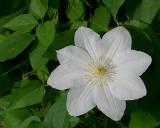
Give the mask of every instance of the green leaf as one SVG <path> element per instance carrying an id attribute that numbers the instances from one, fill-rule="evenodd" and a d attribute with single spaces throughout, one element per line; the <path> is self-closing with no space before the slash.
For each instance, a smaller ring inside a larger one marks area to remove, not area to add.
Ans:
<path id="1" fill-rule="evenodd" d="M 41 0 L 42 5 L 46 8 L 47 11 L 48 8 L 48 0 Z"/>
<path id="2" fill-rule="evenodd" d="M 57 128 L 63 128 L 64 126 L 64 124 L 66 120 L 67 111 L 66 110 L 66 94 L 62 94 L 64 95 L 60 95 L 62 96 L 58 98 L 60 99 L 57 99 L 55 104 L 52 106 L 50 108 L 45 116 L 44 123 L 45 128 L 54 128 L 52 127 Z"/>
<path id="3" fill-rule="evenodd" d="M 6 111 L 4 114 L 4 127 L 7 128 L 27 128 L 33 126 L 33 124 L 37 123 L 40 124 L 40 122 L 42 127 L 42 124 L 39 117 L 35 116 L 32 116 L 28 110 L 20 109 L 13 109 L 15 110 Z M 41 127 L 34 127 L 37 128 L 43 128 Z M 37 126 L 39 126 L 38 124 Z"/>
<path id="4" fill-rule="evenodd" d="M 105 5 L 110 11 L 115 20 L 116 20 L 116 18 L 118 11 L 122 5 L 125 1 L 126 0 L 102 0 Z"/>
<path id="5" fill-rule="evenodd" d="M 125 23 L 125 24 L 134 26 L 142 30 L 143 29 L 144 30 L 148 28 L 149 27 L 148 24 L 144 23 L 140 22 L 142 21 L 134 20 L 130 20 L 130 21 Z"/>
<path id="6" fill-rule="evenodd" d="M 5 36 L 4 35 L 0 35 L 0 40 L 6 39 L 5 38 Z"/>
<path id="7" fill-rule="evenodd" d="M 47 50 L 49 46 L 50 46 L 54 39 L 55 33 L 55 26 L 54 22 L 50 21 L 48 21 L 43 24 L 41 24 L 37 27 L 36 32 L 37 37 L 39 42 L 38 43 L 38 44 L 34 50 L 30 52 L 30 59 L 32 67 L 35 70 L 37 70 L 44 66 L 48 61 L 48 59 L 44 57 L 43 56 L 43 55 Z"/>
<path id="8" fill-rule="evenodd" d="M 87 21 L 73 21 L 71 25 L 71 29 L 77 29 L 81 26 L 86 26 L 87 28 Z"/>
<path id="9" fill-rule="evenodd" d="M 14 110 L 6 111 L 4 115 L 4 122 L 5 128 L 18 128 L 22 125 L 21 124 L 23 121 L 24 120 L 30 116 L 29 111 L 27 110 L 20 110 L 16 109 Z"/>
<path id="10" fill-rule="evenodd" d="M 0 109 L 5 110 L 6 110 L 12 100 L 12 95 L 7 95 L 5 96 L 0 98 Z"/>
<path id="11" fill-rule="evenodd" d="M 142 22 L 135 20 L 131 20 L 131 21 L 126 23 L 127 25 L 128 30 L 130 31 L 132 38 L 132 43 L 133 41 L 132 45 L 133 49 L 134 49 L 148 53 L 149 55 L 153 55 L 154 53 L 154 45 L 155 41 L 150 37 L 152 35 L 150 31 L 149 33 L 150 29 L 148 25 Z"/>
<path id="12" fill-rule="evenodd" d="M 25 8 L 18 10 L 18 11 L 7 16 L 5 16 L 1 18 L 0 19 L 0 28 L 1 30 L 2 26 L 11 20 L 15 17 L 21 14 L 22 12 L 23 14 L 24 9 Z"/>
<path id="13" fill-rule="evenodd" d="M 33 122 L 26 128 L 44 128 L 41 122 Z"/>
<path id="14" fill-rule="evenodd" d="M 21 53 L 31 42 L 33 38 L 30 34 L 26 33 L 22 33 L 16 32 L 0 40 L 0 61 L 3 61 L 14 58 L 15 57 Z"/>
<path id="15" fill-rule="evenodd" d="M 129 128 L 154 128 L 160 124 L 160 122 L 156 121 L 153 116 L 149 113 L 141 110 L 138 110 L 138 111 L 131 113 L 131 119 L 129 124 Z"/>
<path id="16" fill-rule="evenodd" d="M 74 36 L 75 30 L 68 30 L 63 32 L 57 33 L 56 34 L 55 39 L 53 43 L 55 49 L 57 50 L 66 47 L 64 46 L 72 45 L 74 42 Z"/>
<path id="17" fill-rule="evenodd" d="M 29 117 L 23 121 L 19 127 L 20 128 L 28 128 L 29 125 L 33 122 L 41 122 L 40 118 L 36 116 L 31 116 Z M 37 127 L 36 126 L 36 128 L 37 128 Z"/>
<path id="18" fill-rule="evenodd" d="M 110 20 L 110 14 L 108 10 L 106 10 L 108 9 L 102 6 L 101 6 L 97 8 L 96 8 L 95 12 L 93 16 L 93 18 L 92 16 L 90 23 L 91 21 L 91 26 L 90 27 L 96 31 L 100 32 L 105 31 L 109 30 L 108 29 L 108 27 Z"/>
<path id="19" fill-rule="evenodd" d="M 46 66 L 43 67 L 39 70 L 36 71 L 36 74 L 40 81 L 41 79 L 42 83 L 44 83 L 45 84 L 48 78 L 49 71 L 48 70 Z"/>
<path id="20" fill-rule="evenodd" d="M 133 19 L 140 20 L 146 23 L 150 24 L 153 20 L 157 13 L 160 8 L 160 0 L 142 0 L 142 1 L 134 11 L 133 18 Z"/>
<path id="21" fill-rule="evenodd" d="M 66 94 L 64 93 L 62 93 L 60 97 L 56 100 L 55 104 L 53 104 L 53 107 L 52 105 L 45 116 L 44 122 L 43 123 L 45 127 L 46 128 L 71 128 L 76 126 L 76 125 L 79 121 L 79 119 L 73 117 L 71 118 L 68 114 L 66 108 Z"/>
<path id="22" fill-rule="evenodd" d="M 68 7 L 66 11 L 67 17 L 71 20 L 76 20 L 80 19 L 83 15 L 84 14 L 84 10 L 83 3 L 79 0 L 69 0 L 68 5 Z"/>
<path id="23" fill-rule="evenodd" d="M 39 43 L 45 47 L 43 48 L 48 48 L 48 47 L 52 42 L 54 38 L 55 32 L 55 25 L 53 21 L 48 21 L 43 24 L 41 24 L 37 27 L 36 31 L 36 34 L 38 38 L 38 40 L 41 42 Z"/>
<path id="24" fill-rule="evenodd" d="M 42 4 L 41 0 L 31 0 L 29 10 L 30 13 L 38 19 L 42 19 L 45 15 L 47 10 L 45 7 L 46 6 Z"/>
<path id="25" fill-rule="evenodd" d="M 49 59 L 44 57 L 43 54 L 45 53 L 46 49 L 44 49 L 42 45 L 38 44 L 37 44 L 36 48 L 31 51 L 29 55 L 32 68 L 34 69 L 32 70 L 41 70 L 45 65 L 48 61 Z"/>
<path id="26" fill-rule="evenodd" d="M 80 119 L 77 117 L 71 117 L 70 120 L 70 127 L 73 128 L 79 123 Z"/>
<path id="27" fill-rule="evenodd" d="M 135 10 L 137 9 L 135 8 L 139 8 L 138 7 L 141 3 L 142 0 L 133 0 L 135 1 L 131 0 L 125 0 L 125 4 L 126 12 L 125 12 L 128 19 L 131 20 L 133 19 L 133 15 Z"/>
<path id="28" fill-rule="evenodd" d="M 24 15 L 20 15 L 16 17 L 4 25 L 3 27 L 6 28 L 10 29 L 14 31 L 25 32 L 30 32 L 38 23 L 37 21 L 32 15 L 28 14 L 22 14 Z"/>
<path id="29" fill-rule="evenodd" d="M 41 102 L 43 97 L 45 93 L 45 90 L 43 86 L 37 81 L 31 81 L 29 84 L 24 87 L 19 89 L 13 96 L 13 98 L 12 102 L 9 106 L 9 109 L 22 108 L 24 107 L 33 105 Z"/>

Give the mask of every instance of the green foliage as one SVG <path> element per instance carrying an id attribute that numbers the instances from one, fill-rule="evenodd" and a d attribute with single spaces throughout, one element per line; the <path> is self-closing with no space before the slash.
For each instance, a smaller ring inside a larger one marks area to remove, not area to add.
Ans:
<path id="1" fill-rule="evenodd" d="M 114 19 L 116 20 L 116 18 L 118 11 L 124 2 L 126 0 L 102 0 L 106 6 L 110 11 Z"/>
<path id="2" fill-rule="evenodd" d="M 3 26 L 5 28 L 6 28 L 10 29 L 14 31 L 25 32 L 30 32 L 38 23 L 37 21 L 32 15 L 28 14 L 22 14 L 24 15 L 20 15 L 10 21 Z"/>
<path id="3" fill-rule="evenodd" d="M 15 32 L 11 34 L 11 35 L 3 37 L 0 38 L 0 61 L 3 61 L 14 58 L 15 57 L 19 54 L 30 44 L 33 39 L 33 36 L 32 35 L 28 33 L 23 33 Z"/>
<path id="4" fill-rule="evenodd" d="M 73 39 L 74 37 L 74 30 L 67 30 L 67 31 L 56 33 L 55 38 L 53 42 L 47 51 L 46 50 L 45 56 L 48 58 L 52 59 L 57 60 L 56 55 L 56 50 L 58 50 L 64 47 L 69 45 L 73 45 L 74 43 Z"/>
<path id="5" fill-rule="evenodd" d="M 42 86 L 40 82 L 36 81 L 30 81 L 32 82 L 28 82 L 25 86 L 26 87 L 23 87 L 16 91 L 14 95 L 13 93 L 13 97 L 11 102 L 8 108 L 9 109 L 14 109 L 21 108 L 32 105 L 36 104 L 41 102 L 45 93 L 44 87 Z"/>
<path id="6" fill-rule="evenodd" d="M 108 30 L 108 26 L 110 21 L 110 14 L 107 8 L 106 8 L 102 6 L 97 8 L 96 8 L 95 12 L 92 18 L 91 19 L 91 26 L 90 27 L 96 31 L 101 31 L 99 32 L 103 31 L 101 32 L 106 31 Z"/>
<path id="7" fill-rule="evenodd" d="M 133 10 L 133 14 L 131 15 L 133 15 L 133 19 L 139 20 L 149 24 L 151 23 L 156 15 L 156 14 L 158 11 L 160 7 L 160 1 L 158 0 L 142 0 L 140 4 L 137 5 L 139 6 L 135 7 L 137 8 Z M 129 6 L 133 6 L 132 3 L 127 2 L 129 3 Z"/>
<path id="8" fill-rule="evenodd" d="M 84 12 L 83 3 L 79 0 L 69 0 L 68 3 L 68 7 L 66 11 L 66 13 L 69 19 L 73 20 L 77 20 L 81 18 Z"/>
<path id="9" fill-rule="evenodd" d="M 1 0 L 0 3 L 0 127 L 7 128 L 89 128 L 156 128 L 160 128 L 160 92 L 160 84 L 160 36 L 160 0 Z M 119 25 L 125 26 L 131 33 L 133 43 L 132 47 L 136 50 L 140 50 L 145 52 L 152 56 L 152 64 L 142 77 L 147 89 L 147 96 L 139 100 L 127 102 L 127 109 L 121 121 L 117 122 L 112 121 L 99 111 L 96 108 L 86 114 L 79 117 L 71 117 L 66 110 L 66 100 L 67 92 L 58 91 L 47 86 L 46 80 L 51 72 L 53 70 L 57 67 L 58 63 L 56 55 L 56 51 L 66 46 L 74 44 L 74 34 L 76 29 L 81 26 L 86 26 L 92 28 L 101 35 Z"/>
<path id="10" fill-rule="evenodd" d="M 30 116 L 29 111 L 24 109 L 25 110 L 13 109 L 15 110 L 6 111 L 4 114 L 4 116 L 5 128 L 20 128 L 22 123 Z"/>
<path id="11" fill-rule="evenodd" d="M 131 114 L 131 118 L 129 126 L 129 128 L 143 128 L 141 127 L 150 128 L 154 128 L 160 124 L 160 122 L 158 122 L 154 119 L 155 118 L 151 116 L 153 115 L 149 115 L 151 114 L 144 111 L 140 110 L 137 111 L 132 113 Z"/>
<path id="12" fill-rule="evenodd" d="M 53 21 L 48 21 L 43 24 L 40 24 L 36 29 L 36 34 L 38 39 L 38 43 L 35 49 L 33 49 L 33 50 L 30 54 L 30 58 L 31 64 L 33 68 L 33 69 L 37 70 L 35 69 L 39 69 L 45 65 L 48 61 L 48 59 L 43 57 L 44 52 L 45 53 L 49 46 L 52 42 L 54 38 L 55 32 L 55 25 Z"/>
<path id="13" fill-rule="evenodd" d="M 51 106 L 46 115 L 44 120 L 44 124 L 45 128 L 71 128 L 73 127 L 78 123 L 79 119 L 75 117 L 74 118 L 69 116 L 66 109 L 66 95 L 64 92 L 57 100 L 56 98 L 56 103 Z M 60 120 L 57 120 L 58 119 Z"/>
<path id="14" fill-rule="evenodd" d="M 31 0 L 29 8 L 29 12 L 38 19 L 42 19 L 45 15 L 46 11 L 45 5 L 42 4 L 41 0 Z"/>

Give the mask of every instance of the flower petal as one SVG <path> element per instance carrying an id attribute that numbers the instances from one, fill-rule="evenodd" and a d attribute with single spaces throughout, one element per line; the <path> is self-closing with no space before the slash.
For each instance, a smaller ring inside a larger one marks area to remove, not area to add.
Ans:
<path id="1" fill-rule="evenodd" d="M 109 85 L 111 92 L 111 93 L 119 99 L 124 100 L 132 100 L 140 98 L 146 95 L 146 90 L 145 86 L 143 82 L 139 76 L 137 76 L 127 73 L 124 72 L 122 75 L 122 73 L 117 76 L 114 80 L 115 81 L 110 82 Z"/>
<path id="2" fill-rule="evenodd" d="M 88 28 L 84 27 L 80 27 L 75 33 L 74 41 L 76 46 L 80 47 L 84 49 L 89 53 L 92 58 L 94 58 L 98 55 L 95 54 L 97 54 L 96 49 L 96 43 L 101 40 L 100 36 L 95 32 L 92 30 Z"/>
<path id="3" fill-rule="evenodd" d="M 69 91 L 67 98 L 67 109 L 70 115 L 74 116 L 78 116 L 88 112 L 90 110 L 94 107 L 95 107 L 95 105 L 93 101 L 93 94 L 92 96 L 93 88 L 95 86 L 88 85 L 84 85 L 86 86 L 82 86 L 75 88 L 71 88 Z M 85 83 L 80 83 L 83 84 Z"/>
<path id="4" fill-rule="evenodd" d="M 66 67 L 65 67 L 61 65 L 57 67 L 51 74 L 48 79 L 47 84 L 54 88 L 61 90 L 67 89 L 72 87 L 76 85 L 77 85 L 78 81 L 80 81 L 81 76 L 79 75 L 81 75 L 79 72 L 79 74 L 72 71 L 67 70 Z"/>
<path id="5" fill-rule="evenodd" d="M 117 68 L 123 72 L 126 71 L 130 73 L 132 73 L 136 75 L 140 75 L 139 76 L 143 74 L 147 69 L 151 63 L 152 60 L 150 56 L 147 54 L 146 53 L 134 50 L 130 50 L 126 51 L 116 55 L 113 60 L 113 62 L 119 67 Z"/>
<path id="6" fill-rule="evenodd" d="M 105 115 L 109 117 L 113 120 L 117 121 L 121 119 L 124 113 L 125 107 L 126 109 L 126 105 L 125 101 L 120 100 L 115 97 L 112 95 L 108 86 L 107 84 L 105 87 L 105 88 L 102 86 L 96 86 L 94 90 L 94 96 L 95 104 L 97 105 L 98 109 L 100 109 Z"/>
<path id="7" fill-rule="evenodd" d="M 123 27 L 117 27 L 113 29 L 105 34 L 102 39 L 100 43 L 99 44 L 99 48 L 97 49 L 102 49 L 98 51 L 101 52 L 102 55 L 106 55 L 107 53 L 107 57 L 113 57 L 116 53 L 127 50 L 131 49 L 131 37 L 129 32 Z"/>
<path id="8" fill-rule="evenodd" d="M 61 65 L 65 65 L 67 68 L 77 70 L 81 69 L 85 64 L 90 61 L 90 57 L 88 53 L 84 50 L 81 48 L 74 46 L 68 46 L 62 49 L 57 51 L 57 57 Z"/>

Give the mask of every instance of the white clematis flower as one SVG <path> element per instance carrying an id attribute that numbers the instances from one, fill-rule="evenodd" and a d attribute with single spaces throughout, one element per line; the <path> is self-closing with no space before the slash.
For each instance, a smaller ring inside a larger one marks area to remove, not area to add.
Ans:
<path id="1" fill-rule="evenodd" d="M 131 100 L 140 98 L 146 95 L 146 90 L 145 86 L 143 82 L 139 76 L 142 75 L 151 63 L 151 57 L 145 53 L 135 50 L 131 50 L 131 37 L 128 31 L 123 27 L 118 27 L 106 33 L 101 39 L 99 35 L 90 29 L 85 27 L 81 27 L 76 31 L 74 40 L 75 42 L 75 46 L 68 46 L 56 52 L 60 64 L 51 74 L 47 82 L 51 87 L 62 90 L 70 88 L 67 98 L 67 109 L 70 115 L 74 116 L 78 116 L 83 114 L 87 112 L 94 107 L 97 106 L 99 110 L 112 119 L 116 121 L 120 120 L 123 116 L 126 105 L 126 100 Z"/>

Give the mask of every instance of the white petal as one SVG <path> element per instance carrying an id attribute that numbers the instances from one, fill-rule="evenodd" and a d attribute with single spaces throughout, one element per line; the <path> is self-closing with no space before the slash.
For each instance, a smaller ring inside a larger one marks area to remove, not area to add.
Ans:
<path id="1" fill-rule="evenodd" d="M 123 52 L 121 53 L 116 55 L 113 60 L 113 61 L 117 66 L 120 71 L 121 69 L 121 72 L 128 71 L 126 72 L 132 73 L 136 75 L 140 75 L 139 76 L 143 74 L 147 69 L 151 63 L 152 60 L 150 56 L 147 54 L 143 52 L 133 50 L 129 50 L 125 52 Z"/>
<path id="2" fill-rule="evenodd" d="M 81 48 L 74 46 L 68 46 L 62 49 L 57 51 L 57 57 L 61 65 L 64 65 L 69 68 L 74 70 L 78 70 L 80 69 L 86 64 L 90 61 L 90 57 L 88 53 L 84 50 Z"/>
<path id="3" fill-rule="evenodd" d="M 82 84 L 82 86 L 75 88 L 71 88 L 69 91 L 67 98 L 67 109 L 70 115 L 74 116 L 78 116 L 88 112 L 90 110 L 94 107 L 95 107 L 95 105 L 93 101 L 93 87 L 95 86 L 87 85 L 83 86 Z M 85 83 L 80 83 L 83 84 Z"/>
<path id="4" fill-rule="evenodd" d="M 115 55 L 116 53 L 127 50 L 131 49 L 131 37 L 129 32 L 123 27 L 119 27 L 115 28 L 108 32 L 103 36 L 102 40 L 99 44 L 99 48 L 97 49 L 102 49 L 98 51 L 101 51 L 102 56 L 103 55 L 107 54 L 107 57 L 111 57 Z"/>
<path id="5" fill-rule="evenodd" d="M 84 49 L 89 53 L 92 58 L 94 58 L 98 55 L 95 54 L 97 54 L 96 49 L 96 43 L 98 43 L 101 39 L 100 37 L 97 33 L 90 29 L 85 27 L 80 27 L 75 33 L 74 42 L 75 40 L 75 45 Z"/>
<path id="6" fill-rule="evenodd" d="M 119 74 L 115 79 L 114 77 L 114 81 L 113 81 L 109 83 L 108 83 L 111 90 L 111 93 L 119 99 L 124 100 L 132 100 L 140 98 L 146 95 L 146 90 L 145 86 L 143 82 L 139 76 L 137 76 L 130 74 L 124 72 L 123 74 Z"/>
<path id="7" fill-rule="evenodd" d="M 125 107 L 126 109 L 126 105 L 125 101 L 120 100 L 115 97 L 112 95 L 108 86 L 107 84 L 105 88 L 102 86 L 96 86 L 94 92 L 94 96 L 95 104 L 97 105 L 98 109 L 100 109 L 105 115 L 109 117 L 113 120 L 117 121 L 121 119 L 124 113 Z"/>
<path id="8" fill-rule="evenodd" d="M 80 81 L 81 77 L 80 74 L 76 73 L 72 71 L 67 70 L 65 67 L 60 65 L 60 66 L 57 67 L 51 74 L 48 79 L 47 84 L 54 88 L 61 90 L 67 89 L 77 85 L 78 81 Z"/>

